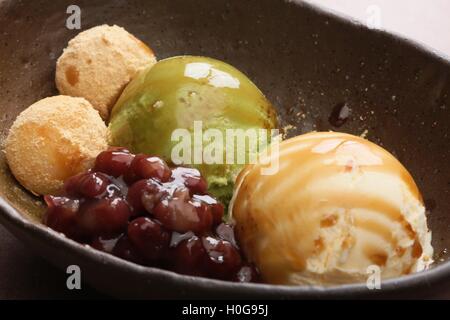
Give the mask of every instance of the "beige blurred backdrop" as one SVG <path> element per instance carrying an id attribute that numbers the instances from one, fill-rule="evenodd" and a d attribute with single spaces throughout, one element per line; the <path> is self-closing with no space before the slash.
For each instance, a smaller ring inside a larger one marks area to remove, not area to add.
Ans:
<path id="1" fill-rule="evenodd" d="M 350 16 L 365 24 L 373 24 L 379 15 L 381 29 L 388 30 L 423 43 L 439 52 L 443 53 L 450 57 L 450 0 L 305 0 L 308 2 L 319 5 Z"/>

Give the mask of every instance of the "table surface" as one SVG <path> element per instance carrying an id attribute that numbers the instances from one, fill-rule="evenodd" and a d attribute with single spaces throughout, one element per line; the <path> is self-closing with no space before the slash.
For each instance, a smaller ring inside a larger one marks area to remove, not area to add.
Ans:
<path id="1" fill-rule="evenodd" d="M 450 30 L 450 21 L 447 16 L 450 11 L 450 0 L 398 0 L 394 1 L 390 0 L 308 0 L 309 2 L 316 3 L 351 16 L 365 23 L 374 13 L 378 15 L 381 28 L 395 32 L 423 43 L 441 52 L 450 56 L 450 37 L 446 36 L 439 37 L 443 30 Z M 66 286 L 66 274 L 62 271 L 55 268 L 39 257 L 35 255 L 0 225 L 0 299 L 99 299 L 108 298 L 83 284 L 81 290 L 68 290 Z M 450 288 L 429 298 L 441 298 L 450 299 Z"/>

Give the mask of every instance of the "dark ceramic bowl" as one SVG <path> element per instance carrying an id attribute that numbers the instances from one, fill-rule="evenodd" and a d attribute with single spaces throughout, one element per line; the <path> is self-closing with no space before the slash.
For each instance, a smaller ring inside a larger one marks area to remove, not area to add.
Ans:
<path id="1" fill-rule="evenodd" d="M 87 282 L 101 291 L 119 297 L 152 298 L 306 298 L 416 295 L 438 290 L 439 286 L 449 285 L 450 263 L 445 249 L 450 247 L 450 61 L 415 44 L 385 33 L 372 31 L 347 19 L 332 15 L 300 2 L 268 0 L 240 0 L 100 1 L 77 1 L 82 11 L 82 30 L 104 23 L 121 25 L 151 45 L 160 59 L 183 54 L 204 55 L 227 61 L 249 75 L 276 106 L 283 126 L 288 126 L 288 137 L 314 130 L 337 130 L 359 135 L 366 131 L 368 139 L 380 144 L 395 154 L 413 174 L 426 200 L 429 223 L 433 233 L 436 265 L 428 271 L 383 282 L 381 290 L 369 291 L 363 283 L 325 288 L 300 286 L 294 287 L 257 284 L 239 284 L 185 276 L 166 271 L 138 266 L 73 242 L 40 224 L 38 219 L 43 210 L 42 202 L 22 189 L 9 172 L 3 154 L 0 155 L 0 222 L 28 246 L 62 269 L 71 264 L 79 265 Z M 0 142 L 4 139 L 12 122 L 21 111 L 38 99 L 56 94 L 54 82 L 55 62 L 70 38 L 80 31 L 65 29 L 66 9 L 71 1 L 0 1 Z M 337 129 L 328 122 L 334 106 L 345 104 L 351 109 L 351 117 Z"/>

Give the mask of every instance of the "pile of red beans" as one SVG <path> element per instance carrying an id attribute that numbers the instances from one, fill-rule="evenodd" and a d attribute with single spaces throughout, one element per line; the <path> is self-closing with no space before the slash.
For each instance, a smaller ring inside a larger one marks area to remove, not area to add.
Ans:
<path id="1" fill-rule="evenodd" d="M 206 182 L 197 169 L 182 167 L 170 168 L 161 158 L 142 154 L 135 155 L 123 148 L 112 148 L 99 154 L 93 169 L 70 178 L 65 182 L 61 196 L 44 196 L 48 207 L 44 220 L 46 225 L 81 243 L 89 244 L 95 248 L 139 264 L 171 270 L 179 273 L 233 281 L 248 282 L 258 281 L 258 275 L 254 267 L 246 263 L 236 243 L 232 226 L 222 222 L 224 206 L 208 194 Z"/>

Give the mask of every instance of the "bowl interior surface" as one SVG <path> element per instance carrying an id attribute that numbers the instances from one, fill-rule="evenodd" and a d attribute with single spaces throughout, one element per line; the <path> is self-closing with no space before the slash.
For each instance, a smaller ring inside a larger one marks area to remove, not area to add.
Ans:
<path id="1" fill-rule="evenodd" d="M 370 31 L 365 28 L 319 12 L 301 3 L 267 0 L 250 0 L 206 1 L 202 0 L 140 1 L 80 1 L 82 30 L 104 23 L 122 26 L 152 47 L 159 59 L 182 54 L 210 56 L 228 62 L 247 74 L 276 106 L 281 124 L 288 137 L 312 131 L 335 130 L 364 136 L 393 153 L 411 172 L 422 192 L 426 204 L 429 224 L 432 231 L 437 265 L 447 261 L 450 244 L 450 108 L 450 66 L 448 61 L 402 40 L 381 32 Z M 80 31 L 65 28 L 69 1 L 7 1 L 0 1 L 0 144 L 4 141 L 9 128 L 17 115 L 29 105 L 42 98 L 57 94 L 54 82 L 55 63 L 68 41 Z M 0 152 L 0 197 L 29 219 L 38 222 L 44 209 L 42 201 L 22 189 L 9 172 L 4 155 Z M 345 104 L 352 110 L 349 119 L 338 128 L 328 121 L 332 110 Z"/>

